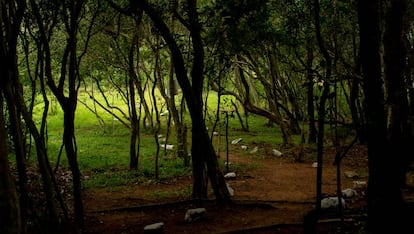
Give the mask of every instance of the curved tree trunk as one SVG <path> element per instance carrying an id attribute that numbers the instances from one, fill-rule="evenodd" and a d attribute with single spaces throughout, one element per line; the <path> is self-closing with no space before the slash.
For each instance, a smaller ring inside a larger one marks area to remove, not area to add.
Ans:
<path id="1" fill-rule="evenodd" d="M 172 117 L 175 129 L 177 144 L 177 156 L 183 159 L 184 163 L 184 166 L 189 166 L 189 160 L 187 142 L 187 131 L 183 115 L 180 115 L 180 113 L 183 113 L 185 106 L 181 104 L 181 111 L 177 107 L 175 101 L 176 96 L 178 93 L 179 84 L 174 76 L 174 65 L 173 61 L 171 54 L 171 60 L 169 66 L 169 77 L 167 89 L 168 89 L 168 97 L 166 98 L 168 107 L 171 115 L 168 117 Z M 178 11 L 178 0 L 173 0 L 172 14 L 171 19 L 171 32 L 175 34 L 175 25 L 177 21 L 174 16 L 174 12 Z"/>
<path id="2" fill-rule="evenodd" d="M 66 205 L 63 200 L 60 190 L 51 168 L 50 163 L 48 159 L 47 152 L 46 143 L 44 135 L 44 128 L 45 120 L 48 110 L 48 102 L 45 98 L 44 122 L 43 120 L 42 125 L 40 132 L 28 111 L 24 103 L 23 95 L 16 95 L 16 99 L 19 105 L 22 110 L 22 114 L 26 124 L 34 140 L 36 148 L 37 158 L 40 173 L 42 177 L 44 192 L 46 195 L 47 209 L 49 213 L 50 224 L 53 224 L 51 228 L 55 228 L 56 232 L 60 227 L 57 225 L 61 223 L 63 224 L 68 221 L 68 215 Z M 59 202 L 61 210 L 63 213 L 64 217 L 61 217 L 59 210 L 57 206 L 56 202 Z M 45 96 L 44 89 L 42 84 L 42 91 Z M 17 85 L 21 88 L 20 84 Z"/>
<path id="3" fill-rule="evenodd" d="M 131 128 L 130 143 L 130 148 L 129 152 L 130 156 L 130 166 L 129 164 L 130 169 L 137 170 L 139 165 L 139 147 L 138 143 L 139 137 L 139 123 L 136 106 L 135 93 L 135 83 L 137 82 L 138 78 L 135 72 L 134 67 L 135 62 L 134 61 L 134 55 L 137 49 L 137 56 L 139 56 L 139 52 L 138 35 L 135 34 L 132 40 L 128 58 L 129 72 L 128 89 L 129 87 L 129 107 Z M 139 59 L 137 57 L 137 63 L 139 63 Z"/>
<path id="4" fill-rule="evenodd" d="M 192 83 L 188 78 L 184 60 L 181 51 L 169 29 L 165 23 L 152 6 L 146 1 L 139 2 L 136 6 L 144 10 L 157 28 L 170 49 L 177 79 L 182 89 L 190 114 L 192 122 L 192 151 L 194 184 L 193 191 L 193 196 L 202 198 L 206 196 L 207 187 L 205 174 L 206 168 L 218 203 L 223 204 L 231 200 L 224 178 L 218 167 L 218 159 L 208 135 L 202 114 L 203 103 L 201 99 L 204 74 L 204 57 L 203 46 L 200 34 L 201 30 L 196 9 L 196 1 L 187 1 L 188 11 L 187 10 L 189 21 L 187 27 L 192 38 L 193 52 L 193 61 L 191 74 Z"/>
<path id="5" fill-rule="evenodd" d="M 323 83 L 322 88 L 323 88 L 321 97 L 320 98 L 320 104 L 318 108 L 318 121 L 317 144 L 317 161 L 316 184 L 316 192 L 315 209 L 308 214 L 306 222 L 306 228 L 310 229 L 304 232 L 311 233 L 315 233 L 315 226 L 320 217 L 321 213 L 322 187 L 323 158 L 324 146 L 324 131 L 325 124 L 326 106 L 326 102 L 328 97 L 329 91 L 329 84 L 331 77 L 331 65 L 331 58 L 325 46 L 325 43 L 322 37 L 320 19 L 320 9 L 319 0 L 313 0 L 314 13 L 314 17 L 316 38 L 318 43 L 319 49 L 326 63 L 326 67 L 325 74 L 321 81 Z"/>
<path id="6" fill-rule="evenodd" d="M 29 199 L 28 195 L 27 184 L 28 180 L 26 172 L 26 154 L 25 149 L 26 147 L 21 124 L 22 122 L 13 93 L 11 85 L 8 84 L 5 88 L 3 92 L 6 100 L 8 112 L 10 127 L 12 135 L 14 149 L 17 167 L 19 177 L 18 182 L 19 189 L 20 193 L 19 195 L 20 199 L 21 217 L 21 222 L 26 224 L 27 218 L 27 214 L 29 206 Z"/>
<path id="7" fill-rule="evenodd" d="M 47 80 L 47 84 L 59 102 L 64 113 L 64 122 L 63 141 L 69 165 L 72 172 L 73 186 L 74 211 L 75 221 L 74 230 L 79 231 L 83 230 L 83 221 L 84 217 L 81 184 L 81 175 L 78 163 L 75 135 L 75 129 L 74 125 L 77 102 L 77 92 L 79 87 L 79 83 L 77 45 L 77 36 L 79 25 L 79 19 L 84 1 L 70 1 L 68 6 L 65 7 L 63 12 L 53 12 L 56 14 L 60 13 L 67 14 L 63 19 L 66 20 L 67 40 L 61 60 L 61 72 L 57 85 L 52 72 L 52 57 L 46 29 L 44 26 L 43 18 L 40 14 L 39 6 L 36 2 L 32 0 L 31 5 L 37 21 L 39 29 L 41 43 L 45 57 L 45 75 Z M 66 90 L 63 86 L 67 85 Z"/>
<path id="8" fill-rule="evenodd" d="M 193 61 L 191 74 L 192 78 L 192 86 L 193 94 L 192 99 L 195 103 L 189 106 L 190 113 L 192 117 L 193 125 L 192 135 L 195 142 L 192 142 L 192 153 L 200 153 L 194 151 L 200 146 L 206 150 L 199 155 L 192 155 L 192 157 L 200 157 L 206 163 L 208 175 L 216 197 L 216 201 L 220 204 L 224 204 L 230 202 L 230 195 L 222 173 L 219 168 L 217 156 L 209 137 L 202 114 L 203 105 L 202 98 L 202 90 L 204 82 L 204 50 L 201 35 L 201 26 L 199 22 L 198 14 L 196 5 L 197 1 L 191 0 L 187 0 L 188 7 L 189 27 L 190 33 L 192 37 L 193 55 L 194 56 Z M 187 103 L 191 101 L 187 99 Z M 193 135 L 197 135 L 196 139 Z"/>

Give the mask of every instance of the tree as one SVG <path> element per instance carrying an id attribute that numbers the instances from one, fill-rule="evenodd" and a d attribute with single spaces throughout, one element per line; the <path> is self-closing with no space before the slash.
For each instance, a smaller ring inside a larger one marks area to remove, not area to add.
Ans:
<path id="1" fill-rule="evenodd" d="M 5 125 L 3 107 L 4 100 L 3 99 L 3 93 L 0 96 L 0 162 L 0 210 L 1 208 L 0 217 L 0 232 L 5 234 L 12 233 L 20 233 L 24 230 L 21 222 L 20 209 L 17 192 L 14 183 L 14 179 L 11 173 L 10 167 L 8 159 L 7 135 Z M 1 69 L 1 73 L 2 77 L 5 77 L 4 69 Z M 4 82 L 1 82 L 1 88 L 3 88 Z"/>
<path id="2" fill-rule="evenodd" d="M 405 164 L 410 161 L 411 147 L 413 140 L 412 124 L 409 119 L 409 102 L 407 90 L 409 86 L 406 76 L 406 71 L 407 49 L 406 36 L 408 32 L 408 5 L 406 0 L 399 0 L 397 1 L 390 1 L 385 17 L 384 42 L 384 62 L 385 74 L 386 102 L 389 112 L 388 135 L 392 150 L 398 156 L 396 159 L 396 177 L 400 173 L 401 186 L 405 186 Z"/>
<path id="3" fill-rule="evenodd" d="M 182 52 L 178 46 L 176 41 L 167 25 L 152 5 L 148 1 L 134 2 L 130 2 L 131 9 L 141 9 L 148 15 L 170 49 L 174 66 L 176 76 L 184 95 L 190 114 L 192 122 L 192 146 L 191 150 L 193 171 L 193 197 L 201 199 L 207 196 L 206 172 L 213 188 L 217 203 L 224 204 L 230 201 L 230 196 L 222 173 L 219 168 L 217 157 L 207 132 L 203 116 L 203 107 L 202 92 L 204 77 L 204 53 L 203 42 L 201 36 L 201 27 L 199 22 L 196 1 L 190 0 L 186 2 L 186 13 L 188 18 L 184 21 L 181 17 L 180 21 L 187 28 L 191 37 L 192 46 L 191 83 L 188 77 L 186 65 L 184 61 Z"/>
<path id="4" fill-rule="evenodd" d="M 81 174 L 78 163 L 74 121 L 77 102 L 77 95 L 80 82 L 79 71 L 80 55 L 78 58 L 78 39 L 79 21 L 81 17 L 82 9 L 84 5 L 84 1 L 52 2 L 55 9 L 50 8 L 50 14 L 54 17 L 62 19 L 62 24 L 66 30 L 67 39 L 67 43 L 64 47 L 61 59 L 60 75 L 57 82 L 53 74 L 52 54 L 50 47 L 50 43 L 52 32 L 55 28 L 53 27 L 48 28 L 50 18 L 42 16 L 40 10 L 42 5 L 34 1 L 31 1 L 31 6 L 35 15 L 38 28 L 40 33 L 39 42 L 42 49 L 42 55 L 45 59 L 44 66 L 46 82 L 53 94 L 57 99 L 64 113 L 64 123 L 63 142 L 66 154 L 72 174 L 73 182 L 73 189 L 75 220 L 75 225 L 74 230 L 79 231 L 83 229 L 83 218 L 84 214 L 83 207 L 81 183 Z M 88 45 L 85 45 L 85 52 Z"/>
<path id="5" fill-rule="evenodd" d="M 270 125 L 275 124 L 279 126 L 282 132 L 284 145 L 292 145 L 292 133 L 297 133 L 299 128 L 297 123 L 300 118 L 299 103 L 300 98 L 293 98 L 297 87 L 300 87 L 294 79 L 284 74 L 284 65 L 280 54 L 282 50 L 279 46 L 281 39 L 276 27 L 271 23 L 277 7 L 270 7 L 267 1 L 220 1 L 207 7 L 204 14 L 208 26 L 206 40 L 211 53 L 208 57 L 215 60 L 212 64 L 225 64 L 223 69 L 214 67 L 210 68 L 209 75 L 217 75 L 218 79 L 210 79 L 209 83 L 212 89 L 221 95 L 228 95 L 232 96 L 241 103 L 246 112 L 262 116 L 269 120 Z M 230 70 L 225 66 L 232 67 L 235 75 L 221 75 L 225 69 Z M 231 85 L 222 85 L 226 83 Z"/>
<path id="6" fill-rule="evenodd" d="M 20 210 L 21 217 L 16 217 L 16 220 L 10 223 L 20 222 L 22 226 L 21 232 L 26 232 L 26 225 L 29 221 L 29 218 L 35 218 L 37 223 L 43 219 L 47 221 L 55 232 L 60 226 L 60 222 L 64 223 L 67 219 L 67 212 L 61 196 L 47 157 L 47 153 L 44 135 L 44 121 L 42 122 L 40 133 L 31 115 L 31 109 L 26 106 L 26 101 L 24 95 L 24 88 L 21 82 L 17 48 L 17 39 L 22 27 L 21 23 L 26 9 L 26 2 L 17 2 L 17 8 L 9 6 L 4 6 L 5 12 L 9 12 L 8 20 L 4 20 L 4 25 L 8 25 L 3 32 L 2 35 L 7 37 L 2 38 L 3 47 L 2 59 L 8 61 L 6 65 L 2 70 L 4 80 L 2 90 L 2 94 L 6 100 L 12 139 L 13 139 L 13 147 L 16 159 L 19 178 L 18 179 L 20 203 Z M 27 148 L 24 131 L 27 127 L 35 142 L 39 169 L 42 178 L 46 204 L 45 209 L 45 213 L 39 213 L 41 217 L 29 217 L 29 212 L 33 215 L 36 211 L 31 210 L 29 198 L 29 194 L 27 189 L 26 160 L 27 155 L 26 148 Z M 48 105 L 45 101 L 45 113 L 47 113 Z M 61 210 L 57 207 L 57 202 L 60 202 Z M 6 173 L 8 172 L 7 166 L 3 165 Z M 62 217 L 60 210 L 66 216 Z M 5 116 L 2 110 L 2 117 Z M 26 23 L 31 21 L 27 19 Z M 29 101 L 33 103 L 34 99 Z M 28 26 L 28 23 L 23 26 Z M 2 105 L 4 105 L 3 98 Z"/>
<path id="7" fill-rule="evenodd" d="M 11 173 L 8 156 L 9 153 L 8 148 L 5 115 L 4 106 L 6 98 L 7 105 L 11 108 L 9 116 L 9 122 L 13 123 L 13 138 L 16 149 L 16 157 L 23 160 L 19 164 L 21 171 L 21 178 L 19 185 L 23 190 L 27 187 L 25 185 L 27 182 L 24 169 L 24 153 L 19 146 L 22 144 L 19 118 L 17 109 L 11 94 L 13 81 L 17 74 L 16 43 L 21 22 L 26 5 L 24 1 L 18 1 L 14 7 L 14 1 L 0 1 L 1 18 L 0 31 L 0 45 L 1 43 L 0 57 L 3 62 L 0 66 L 0 144 L 0 169 L 1 173 L 0 178 L 0 208 L 2 211 L 0 217 L 0 232 L 9 233 L 18 233 L 25 230 L 21 220 L 25 220 L 26 210 L 21 211 L 16 188 L 14 182 L 14 178 Z M 20 201 L 23 208 L 27 210 L 27 192 Z"/>
<path id="8" fill-rule="evenodd" d="M 360 33 L 360 43 L 362 74 L 364 79 L 365 107 L 369 168 L 368 193 L 368 227 L 373 233 L 394 232 L 405 233 L 409 230 L 401 192 L 401 158 L 405 154 L 398 154 L 402 143 L 394 141 L 404 136 L 400 130 L 396 130 L 406 123 L 404 111 L 405 100 L 404 93 L 400 91 L 404 86 L 396 88 L 402 81 L 402 71 L 404 67 L 405 53 L 401 44 L 404 28 L 404 18 L 406 14 L 407 1 L 390 1 L 389 8 L 385 8 L 386 15 L 385 22 L 384 48 L 386 76 L 386 90 L 391 106 L 391 125 L 388 125 L 386 110 L 385 95 L 382 76 L 381 49 L 381 7 L 380 2 L 371 0 L 367 1 L 358 1 L 358 10 Z"/>

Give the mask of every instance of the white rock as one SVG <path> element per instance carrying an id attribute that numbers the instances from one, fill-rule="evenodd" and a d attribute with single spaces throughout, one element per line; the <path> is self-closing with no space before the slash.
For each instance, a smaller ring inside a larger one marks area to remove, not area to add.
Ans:
<path id="1" fill-rule="evenodd" d="M 314 162 L 312 165 L 313 168 L 317 168 L 318 164 L 317 162 Z"/>
<path id="2" fill-rule="evenodd" d="M 281 156 L 282 156 L 282 152 L 278 151 L 277 149 L 273 149 L 272 152 L 273 155 L 278 157 Z"/>
<path id="3" fill-rule="evenodd" d="M 170 112 L 167 110 L 165 111 L 161 113 L 160 112 L 160 116 L 164 116 L 168 114 Z"/>
<path id="4" fill-rule="evenodd" d="M 163 229 L 164 225 L 164 223 L 162 222 L 157 222 L 159 223 L 155 223 L 153 224 L 147 225 L 144 227 L 144 231 L 150 231 L 159 230 Z"/>
<path id="5" fill-rule="evenodd" d="M 224 178 L 228 179 L 232 179 L 236 178 L 236 173 L 234 172 L 231 172 L 227 173 L 225 176 L 224 174 Z"/>
<path id="6" fill-rule="evenodd" d="M 228 183 L 226 183 L 228 191 L 229 191 L 230 196 L 234 196 L 234 189 L 231 187 L 230 186 Z"/>
<path id="7" fill-rule="evenodd" d="M 204 208 L 194 208 L 196 209 L 191 209 L 187 210 L 185 215 L 184 220 L 188 222 L 194 222 L 199 220 L 204 217 L 205 213 L 206 213 L 206 209 Z"/>
<path id="8" fill-rule="evenodd" d="M 257 152 L 258 150 L 258 146 L 256 146 L 253 148 L 254 149 L 250 151 L 250 154 L 253 154 Z"/>
<path id="9" fill-rule="evenodd" d="M 248 147 L 246 145 L 242 145 L 241 148 L 243 150 L 247 150 Z"/>
<path id="10" fill-rule="evenodd" d="M 354 178 L 354 179 L 359 177 L 359 174 L 354 171 L 348 171 L 344 172 L 344 173 L 347 178 Z"/>
<path id="11" fill-rule="evenodd" d="M 355 196 L 357 195 L 357 191 L 353 189 L 349 188 L 342 190 L 342 196 L 346 198 L 350 198 Z"/>
<path id="12" fill-rule="evenodd" d="M 239 138 L 234 140 L 230 143 L 233 144 L 238 144 L 241 140 L 242 142 L 242 138 Z"/>
<path id="13" fill-rule="evenodd" d="M 219 134 L 219 132 L 214 131 L 213 134 L 214 136 L 218 136 Z"/>
<path id="14" fill-rule="evenodd" d="M 321 208 L 324 209 L 333 208 L 337 208 L 339 206 L 339 202 L 338 197 L 326 197 L 328 198 L 323 198 L 321 201 Z M 341 200 L 343 209 L 345 206 L 345 201 L 342 197 Z"/>
<path id="15" fill-rule="evenodd" d="M 353 181 L 353 184 L 354 188 L 366 188 L 367 186 L 367 182 L 365 181 Z"/>
<path id="16" fill-rule="evenodd" d="M 166 148 L 168 150 L 173 150 L 174 149 L 174 145 L 170 144 L 164 145 L 166 144 L 160 144 L 161 148 Z"/>

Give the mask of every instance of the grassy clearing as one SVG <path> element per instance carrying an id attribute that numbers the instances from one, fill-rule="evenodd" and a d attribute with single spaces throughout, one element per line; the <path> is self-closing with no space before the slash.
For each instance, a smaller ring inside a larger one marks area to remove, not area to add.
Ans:
<path id="1" fill-rule="evenodd" d="M 129 162 L 129 141 L 130 134 L 129 130 L 112 116 L 103 112 L 98 113 L 104 122 L 98 120 L 95 115 L 79 103 L 76 113 L 75 126 L 79 165 L 84 177 L 83 184 L 85 188 L 98 187 L 114 187 L 154 179 L 155 165 L 154 161 L 156 146 L 153 133 L 142 131 L 141 136 L 139 169 L 135 171 L 128 170 Z M 248 119 L 249 132 L 242 131 L 240 123 L 237 117 L 229 118 L 228 139 L 229 150 L 231 154 L 247 155 L 256 146 L 266 145 L 277 149 L 281 143 L 280 131 L 278 127 L 266 127 L 267 120 L 261 117 L 250 115 Z M 63 114 L 57 103 L 52 101 L 48 119 L 48 139 L 47 143 L 49 158 L 53 168 L 58 162 L 58 157 L 62 143 L 63 127 Z M 165 154 L 162 148 L 160 152 L 159 173 L 160 179 L 168 179 L 179 176 L 191 176 L 191 167 L 184 167 L 182 159 L 175 157 L 174 151 L 167 151 Z M 220 157 L 220 164 L 225 171 L 226 144 L 225 129 L 226 125 L 224 115 L 220 115 L 222 119 L 214 130 L 220 133 L 220 137 L 214 135 L 213 143 Z M 230 169 L 241 171 L 257 167 L 253 164 L 248 166 L 236 165 L 231 165 Z M 59 161 L 60 168 L 67 169 L 68 165 L 64 150 Z M 42 103 L 35 107 L 36 113 L 35 118 L 40 119 L 42 109 Z M 211 135 L 213 127 L 213 120 L 208 120 L 207 124 Z M 242 138 L 241 143 L 232 146 L 231 140 Z M 174 144 L 174 133 L 172 128 L 169 141 Z M 212 96 L 210 105 L 214 107 L 217 100 Z M 163 124 L 160 134 L 165 134 L 167 130 Z M 266 154 L 263 148 L 259 148 L 257 154 Z M 35 149 L 32 154 L 30 161 L 35 162 Z M 241 149 L 241 145 L 247 146 L 248 150 Z M 212 109 L 210 116 L 216 116 Z M 189 116 L 186 123 L 191 124 Z"/>

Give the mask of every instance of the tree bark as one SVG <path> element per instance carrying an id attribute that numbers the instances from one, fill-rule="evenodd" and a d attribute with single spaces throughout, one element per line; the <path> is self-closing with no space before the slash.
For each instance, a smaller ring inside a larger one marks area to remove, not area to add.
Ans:
<path id="1" fill-rule="evenodd" d="M 1 91 L 0 93 L 0 211 L 0 233 L 10 234 L 15 233 L 22 233 L 22 226 L 20 214 L 20 210 L 18 198 L 16 189 L 14 183 L 14 179 L 11 173 L 10 167 L 8 159 L 7 135 L 5 127 L 5 124 L 3 108 L 3 99 Z M 1 69 L 1 74 L 4 75 L 4 71 L 5 70 Z M 0 85 L 2 92 L 3 85 Z"/>
<path id="2" fill-rule="evenodd" d="M 189 107 L 193 122 L 192 131 L 192 158 L 198 160 L 206 164 L 208 176 L 216 197 L 216 201 L 221 204 L 229 201 L 230 199 L 229 193 L 223 176 L 218 166 L 218 160 L 207 131 L 202 113 L 203 107 L 202 92 L 204 77 L 204 49 L 201 34 L 201 26 L 199 22 L 197 8 L 195 0 L 188 0 L 187 3 L 188 7 L 189 29 L 192 38 L 193 54 L 193 60 L 191 73 L 193 94 L 195 94 L 192 99 L 195 103 Z"/>
<path id="3" fill-rule="evenodd" d="M 314 12 L 315 28 L 316 38 L 318 43 L 319 49 L 326 63 L 325 74 L 322 87 L 323 89 L 322 94 L 320 98 L 320 102 L 318 112 L 318 122 L 317 145 L 317 160 L 318 164 L 317 171 L 317 183 L 316 190 L 317 192 L 316 207 L 317 212 L 320 208 L 320 205 L 322 189 L 322 177 L 323 159 L 324 137 L 324 130 L 326 110 L 326 104 L 327 98 L 329 91 L 329 84 L 331 81 L 332 65 L 331 58 L 325 46 L 321 31 L 320 14 L 320 9 L 319 0 L 314 0 Z"/>
<path id="4" fill-rule="evenodd" d="M 405 46 L 407 7 L 407 2 L 404 0 L 398 0 L 396 1 L 391 1 L 386 16 L 386 22 L 384 36 L 384 50 L 385 82 L 387 93 L 386 101 L 390 114 L 388 117 L 388 138 L 390 142 L 392 150 L 396 156 L 395 160 L 391 160 L 397 164 L 392 168 L 396 170 L 391 175 L 400 176 L 400 186 L 405 185 L 405 167 L 410 158 L 409 154 L 414 153 L 411 149 L 412 139 L 411 125 L 409 119 L 407 84 L 404 76 L 405 74 L 407 52 Z"/>
<path id="5" fill-rule="evenodd" d="M 139 137 L 139 122 L 136 108 L 135 93 L 135 83 L 138 78 L 135 72 L 134 65 L 135 64 L 134 59 L 134 54 L 137 49 L 137 56 L 139 56 L 139 51 L 138 36 L 139 35 L 135 34 L 132 40 L 128 58 L 129 72 L 128 89 L 129 87 L 129 110 L 131 118 L 130 120 L 131 124 L 130 147 L 129 153 L 130 155 L 130 161 L 129 168 L 134 170 L 138 170 L 139 160 L 139 153 L 138 155 L 139 149 L 139 145 L 137 145 Z M 139 63 L 139 59 L 137 57 L 137 63 Z M 138 23 L 137 27 L 140 25 Z"/>
<path id="6" fill-rule="evenodd" d="M 380 53 L 381 49 L 380 8 L 379 1 L 371 0 L 360 0 L 358 3 L 358 16 L 360 31 L 360 39 L 361 61 L 363 77 L 364 81 L 363 88 L 365 95 L 365 112 L 367 123 L 368 164 L 369 168 L 368 191 L 368 229 L 373 233 L 383 233 L 388 232 L 405 233 L 406 229 L 401 225 L 401 221 L 405 213 L 401 208 L 401 192 L 399 188 L 399 181 L 395 179 L 396 164 L 390 156 L 395 155 L 387 138 L 387 125 L 384 100 L 385 97 L 383 87 L 381 58 Z"/>
<path id="7" fill-rule="evenodd" d="M 391 201 L 386 201 L 387 205 L 391 206 L 391 212 L 396 212 L 400 210 L 397 214 L 389 217 L 391 224 L 398 226 L 399 230 L 404 231 L 409 227 L 405 212 L 401 212 L 404 208 L 404 203 L 401 190 L 405 184 L 405 175 L 408 165 L 409 159 L 413 153 L 412 147 L 413 135 L 411 131 L 412 127 L 409 121 L 408 104 L 407 84 L 404 76 L 406 67 L 407 52 L 405 46 L 405 38 L 407 31 L 407 23 L 406 21 L 408 16 L 406 0 L 393 0 L 388 2 L 385 17 L 385 27 L 383 39 L 384 43 L 384 66 L 386 94 L 386 102 L 388 106 L 389 113 L 387 123 L 388 131 L 387 138 L 390 147 L 389 152 L 395 156 L 392 159 L 388 158 L 384 165 L 387 169 L 388 173 L 387 178 L 390 183 L 388 188 L 389 194 L 385 195 Z"/>
<path id="8" fill-rule="evenodd" d="M 47 84 L 59 102 L 64 113 L 64 122 L 63 141 L 69 165 L 72 172 L 73 193 L 75 218 L 74 230 L 81 231 L 84 227 L 83 223 L 84 217 L 82 196 L 81 183 L 81 175 L 78 163 L 74 124 L 77 101 L 77 91 L 79 87 L 78 73 L 79 69 L 78 65 L 77 48 L 77 36 L 79 24 L 79 18 L 84 1 L 80 0 L 78 1 L 70 1 L 68 6 L 59 13 L 68 14 L 63 17 L 68 22 L 65 22 L 67 26 L 67 43 L 62 56 L 61 67 L 61 72 L 58 84 L 56 84 L 52 72 L 52 58 L 47 33 L 43 24 L 43 20 L 40 14 L 39 7 L 35 1 L 31 1 L 31 5 L 34 10 L 39 29 L 41 43 L 43 47 L 43 52 L 45 55 L 45 75 L 47 80 Z M 64 84 L 68 84 L 65 91 Z"/>
<path id="9" fill-rule="evenodd" d="M 193 187 L 193 196 L 197 198 L 205 198 L 207 194 L 206 171 L 208 175 L 218 203 L 225 203 L 231 200 L 224 178 L 218 166 L 218 160 L 207 132 L 202 113 L 203 104 L 202 101 L 202 91 L 204 75 L 203 73 L 204 65 L 204 57 L 203 46 L 201 36 L 201 30 L 196 9 L 196 1 L 187 1 L 189 23 L 186 25 L 190 32 L 193 48 L 193 62 L 191 74 L 192 83 L 188 78 L 184 60 L 181 51 L 178 46 L 168 27 L 162 19 L 150 5 L 147 1 L 142 1 L 134 4 L 145 11 L 159 31 L 169 47 L 174 65 L 175 72 L 179 83 L 182 89 L 190 114 L 192 122 L 192 157 L 194 182 Z"/>
<path id="10" fill-rule="evenodd" d="M 73 1 L 70 5 L 70 23 L 68 45 L 69 54 L 68 73 L 68 97 L 64 97 L 64 91 L 59 94 L 62 97 L 60 103 L 64 112 L 64 123 L 63 142 L 64 142 L 67 159 L 72 172 L 73 184 L 74 207 L 75 215 L 75 229 L 79 231 L 83 230 L 84 226 L 84 214 L 81 183 L 81 174 L 78 163 L 74 121 L 75 121 L 75 115 L 77 103 L 77 85 L 78 79 L 77 42 L 77 34 L 79 25 L 78 23 L 80 11 L 84 1 Z M 64 77 L 64 73 L 60 75 Z"/>
<path id="11" fill-rule="evenodd" d="M 28 181 L 26 171 L 27 164 L 26 159 L 26 152 L 25 150 L 26 146 L 25 141 L 23 135 L 23 130 L 21 115 L 18 106 L 18 104 L 15 100 L 15 95 L 17 95 L 18 90 L 13 90 L 12 84 L 14 79 L 16 79 L 14 71 L 11 75 L 13 77 L 3 90 L 4 95 L 7 105 L 11 134 L 13 142 L 13 147 L 15 155 L 18 173 L 18 184 L 20 193 L 19 196 L 20 197 L 21 221 L 22 223 L 26 223 L 27 219 L 27 215 L 29 206 L 29 200 L 27 186 Z"/>
<path id="12" fill-rule="evenodd" d="M 317 138 L 317 134 L 315 118 L 314 94 L 313 90 L 314 88 L 314 75 L 312 69 L 314 57 L 313 54 L 313 48 L 312 48 L 310 39 L 307 39 L 306 44 L 306 51 L 307 55 L 306 66 L 307 88 L 306 86 L 307 92 L 307 106 L 308 124 L 309 128 L 308 135 L 308 142 L 312 144 L 316 143 Z"/>

